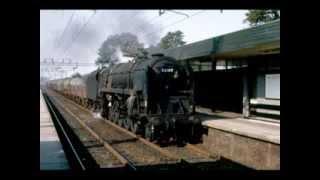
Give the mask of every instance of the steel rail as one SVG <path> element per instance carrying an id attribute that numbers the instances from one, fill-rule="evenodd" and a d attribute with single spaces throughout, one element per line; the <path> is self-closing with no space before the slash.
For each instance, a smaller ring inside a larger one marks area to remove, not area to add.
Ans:
<path id="1" fill-rule="evenodd" d="M 153 143 L 152 143 L 145 139 L 125 129 L 110 121 L 103 118 L 96 118 L 98 119 L 105 120 L 102 122 L 106 123 L 111 126 L 134 138 L 138 138 L 136 139 L 139 140 L 144 144 L 156 150 L 162 154 L 175 160 L 186 161 L 187 163 L 187 159 L 181 158 L 178 157 L 169 152 L 168 150 L 164 149 L 157 145 Z M 187 148 L 191 150 L 199 153 L 205 156 L 215 160 L 219 159 L 220 158 L 213 155 L 212 155 L 208 152 L 197 147 L 189 143 L 187 143 L 185 148 Z M 59 94 L 59 96 L 62 96 L 64 99 L 65 100 L 74 105 L 78 107 L 84 111 L 91 114 L 92 112 L 88 109 L 67 98 Z"/>
<path id="2" fill-rule="evenodd" d="M 103 118 L 97 118 L 105 121 L 102 121 L 110 125 L 124 133 L 125 133 L 130 136 L 134 138 L 138 138 L 136 139 L 139 140 L 144 144 L 158 151 L 162 154 L 175 160 L 177 160 L 180 158 L 177 158 L 168 151 L 163 149 L 160 147 L 156 145 L 141 137 L 140 137 L 133 133 L 121 127 L 110 121 Z M 65 98 L 67 101 L 75 105 L 85 111 L 89 113 L 93 113 L 91 111 L 85 108 L 71 100 L 67 98 Z"/>
<path id="3" fill-rule="evenodd" d="M 59 101 L 54 101 L 57 102 L 60 106 L 64 107 L 65 112 L 66 111 L 76 119 L 80 124 L 83 127 L 92 135 L 101 143 L 102 143 L 104 147 L 116 157 L 123 165 L 127 165 L 128 166 L 134 170 L 136 170 L 136 168 L 133 162 L 130 161 L 130 160 L 123 156 L 108 143 L 106 142 L 96 133 L 88 126 L 77 116 L 67 108 L 60 103 Z"/>

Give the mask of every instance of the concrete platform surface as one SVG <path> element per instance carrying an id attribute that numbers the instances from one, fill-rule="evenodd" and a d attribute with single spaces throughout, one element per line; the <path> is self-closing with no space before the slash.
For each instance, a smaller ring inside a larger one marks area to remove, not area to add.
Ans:
<path id="1" fill-rule="evenodd" d="M 40 170 L 60 170 L 69 169 L 69 165 L 66 158 L 56 130 L 49 113 L 41 91 L 40 89 Z"/>
<path id="2" fill-rule="evenodd" d="M 280 124 L 276 123 L 272 123 L 259 121 L 258 120 L 248 119 L 238 117 L 230 118 L 232 117 L 227 117 L 213 116 L 207 115 L 202 117 L 203 121 L 202 122 L 203 125 L 209 127 L 225 131 L 228 131 L 237 134 L 250 137 L 277 144 L 280 144 Z"/>

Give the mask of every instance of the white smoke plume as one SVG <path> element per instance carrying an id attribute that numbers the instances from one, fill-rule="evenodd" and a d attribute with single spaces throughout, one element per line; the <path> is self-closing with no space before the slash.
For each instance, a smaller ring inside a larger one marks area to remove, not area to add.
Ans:
<path id="1" fill-rule="evenodd" d="M 131 11 L 127 10 L 106 10 L 104 11 L 97 11 L 97 15 L 95 15 L 86 27 L 82 29 L 81 33 L 73 44 L 68 51 L 67 54 L 74 59 L 78 59 L 78 61 L 85 60 L 91 61 L 91 59 L 97 57 L 97 52 L 103 41 L 107 39 L 108 35 L 120 34 L 123 33 L 128 32 L 137 36 L 139 41 L 139 42 L 143 43 L 145 47 L 149 47 L 151 45 L 156 45 L 160 40 L 160 29 L 159 25 L 153 23 L 145 17 L 144 11 L 138 10 Z M 63 54 L 63 50 L 67 49 L 70 45 L 72 41 L 79 32 L 82 26 L 86 21 L 89 17 L 83 18 L 78 17 L 74 19 L 71 25 L 66 32 L 61 42 L 59 51 Z M 76 12 L 80 14 L 81 10 Z"/>
<path id="2" fill-rule="evenodd" d="M 82 74 L 90 71 L 95 68 L 94 63 L 98 56 L 98 50 L 106 39 L 111 35 L 119 34 L 128 32 L 137 36 L 140 43 L 143 43 L 145 48 L 151 45 L 154 45 L 160 41 L 160 25 L 151 20 L 157 15 L 148 16 L 149 11 L 141 10 L 97 10 L 95 15 L 91 18 L 90 18 L 94 11 L 84 10 L 42 10 L 40 16 L 41 16 L 40 39 L 40 58 L 54 58 L 60 61 L 63 59 L 70 59 L 74 62 L 92 63 L 93 67 L 79 67 L 76 71 Z M 120 62 L 127 62 L 131 59 L 125 56 L 119 47 L 115 56 L 120 59 Z M 74 12 L 74 15 L 72 20 L 68 27 L 67 26 L 69 19 Z M 89 20 L 90 20 L 84 29 L 83 25 Z M 71 69 L 68 73 L 74 73 Z"/>
<path id="3" fill-rule="evenodd" d="M 114 23 L 112 28 L 112 32 L 116 34 L 119 34 L 123 32 L 128 32 L 133 34 L 137 36 L 140 42 L 144 43 L 145 47 L 147 47 L 151 45 L 156 45 L 160 40 L 160 29 L 159 25 L 146 18 L 143 12 L 144 11 L 137 11 L 129 12 L 131 11 L 128 12 L 123 14 L 119 13 L 115 13 L 113 17 L 117 20 Z"/>
<path id="4" fill-rule="evenodd" d="M 132 60 L 133 58 L 132 57 L 128 57 L 124 56 L 123 51 L 122 53 L 121 49 L 119 45 L 116 49 L 115 54 L 116 58 L 120 59 L 119 60 L 119 63 L 126 63 Z"/>

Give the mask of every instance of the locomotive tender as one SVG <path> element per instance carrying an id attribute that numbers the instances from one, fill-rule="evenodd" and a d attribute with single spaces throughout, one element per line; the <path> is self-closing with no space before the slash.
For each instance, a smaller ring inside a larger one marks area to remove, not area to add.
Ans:
<path id="1" fill-rule="evenodd" d="M 100 111 L 103 117 L 116 123 L 137 134 L 142 134 L 146 138 L 150 140 L 168 140 L 172 137 L 178 141 L 187 137 L 197 136 L 195 128 L 199 127 L 200 122 L 194 117 L 193 86 L 191 71 L 189 67 L 180 65 L 175 59 L 160 54 L 156 54 L 151 57 L 147 56 L 135 58 L 132 62 L 117 64 L 111 67 L 102 68 L 84 76 L 75 78 L 68 78 L 60 80 L 54 80 L 49 82 L 49 87 L 81 104 L 95 109 Z"/>

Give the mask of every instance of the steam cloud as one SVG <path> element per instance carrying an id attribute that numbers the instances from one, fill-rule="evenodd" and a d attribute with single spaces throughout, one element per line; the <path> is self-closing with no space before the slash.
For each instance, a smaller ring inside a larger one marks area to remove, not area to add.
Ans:
<path id="1" fill-rule="evenodd" d="M 144 43 L 146 47 L 147 46 L 154 45 L 159 42 L 160 38 L 160 36 L 159 25 L 156 24 L 147 19 L 146 18 L 141 11 L 134 11 L 136 12 L 132 12 L 126 13 L 124 15 L 120 13 L 116 13 L 115 12 L 114 17 L 116 20 L 113 27 L 112 28 L 112 33 L 115 34 L 119 34 L 122 32 L 128 32 L 133 34 L 137 36 L 140 42 Z"/>
<path id="2" fill-rule="evenodd" d="M 130 57 L 126 57 L 124 56 L 122 51 L 121 50 L 120 46 L 119 45 L 116 49 L 115 54 L 115 56 L 118 60 L 119 58 L 119 63 L 124 63 L 128 62 L 134 58 Z"/>
<path id="3" fill-rule="evenodd" d="M 92 61 L 96 59 L 98 50 L 101 45 L 103 41 L 107 39 L 108 35 L 120 34 L 126 32 L 132 33 L 138 37 L 139 41 L 143 43 L 147 47 L 151 45 L 154 45 L 159 42 L 160 38 L 160 33 L 158 25 L 150 23 L 148 19 L 144 15 L 143 11 L 139 10 L 134 11 L 108 10 L 106 11 L 99 11 L 95 20 L 90 22 L 81 32 L 81 33 L 73 44 L 71 48 L 68 49 L 68 55 L 74 59 L 78 59 L 78 61 Z M 81 28 L 85 21 L 83 21 L 79 18 L 74 18 L 70 26 L 64 34 L 63 39 L 59 45 L 58 51 L 63 55 L 64 50 L 68 48 L 75 37 L 79 32 Z M 123 53 L 120 51 L 121 53 L 118 52 L 119 57 L 123 60 L 127 58 L 120 55 Z M 59 36 L 61 35 L 57 33 Z M 59 37 L 55 38 L 58 39 Z"/>

